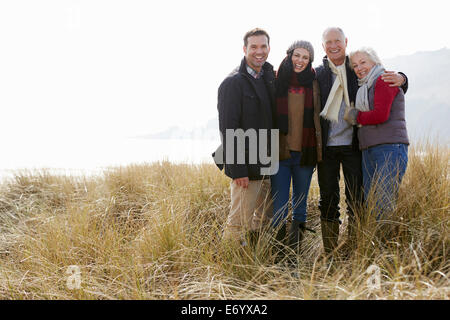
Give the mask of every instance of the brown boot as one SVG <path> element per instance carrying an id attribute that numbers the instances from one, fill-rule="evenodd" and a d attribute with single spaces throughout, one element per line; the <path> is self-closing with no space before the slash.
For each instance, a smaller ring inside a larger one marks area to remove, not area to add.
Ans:
<path id="1" fill-rule="evenodd" d="M 321 220 L 322 239 L 325 253 L 328 256 L 333 253 L 333 252 L 336 248 L 338 243 L 339 231 L 339 221 L 335 221 Z"/>
<path id="2" fill-rule="evenodd" d="M 338 251 L 340 256 L 344 258 L 346 258 L 350 257 L 356 248 L 357 246 L 357 241 L 356 237 L 357 225 L 354 218 L 349 217 L 348 221 L 347 230 L 347 239 L 342 243 L 338 246 L 337 251 Z"/>

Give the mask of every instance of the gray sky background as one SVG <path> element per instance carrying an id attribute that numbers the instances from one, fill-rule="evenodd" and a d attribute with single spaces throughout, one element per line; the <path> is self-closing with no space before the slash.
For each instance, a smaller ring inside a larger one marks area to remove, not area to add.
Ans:
<path id="1" fill-rule="evenodd" d="M 157 132 L 174 125 L 189 128 L 201 125 L 217 115 L 217 87 L 223 79 L 242 59 L 243 34 L 249 29 L 259 27 L 266 29 L 271 37 L 271 52 L 268 60 L 277 68 L 291 42 L 297 39 L 310 40 L 315 47 L 316 59 L 314 65 L 318 65 L 324 54 L 321 44 L 321 34 L 326 27 L 335 25 L 343 28 L 349 40 L 349 51 L 365 45 L 374 47 L 382 59 L 422 51 L 436 50 L 450 45 L 450 38 L 447 34 L 450 27 L 446 2 L 434 0 L 424 1 L 277 1 L 157 1 L 45 0 L 39 1 L 0 1 L 0 103 L 2 110 L 0 133 L 4 139 L 55 139 L 101 137 L 124 137 Z"/>

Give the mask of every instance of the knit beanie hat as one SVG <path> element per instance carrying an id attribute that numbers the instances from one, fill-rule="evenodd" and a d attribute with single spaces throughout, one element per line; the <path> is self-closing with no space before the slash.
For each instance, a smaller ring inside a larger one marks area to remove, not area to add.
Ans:
<path id="1" fill-rule="evenodd" d="M 314 60 L 314 50 L 312 45 L 310 42 L 302 40 L 297 40 L 299 41 L 295 41 L 288 49 L 287 52 L 288 55 L 292 54 L 292 53 L 295 49 L 300 48 L 306 49 L 309 53 L 310 57 L 310 62 L 312 63 Z"/>

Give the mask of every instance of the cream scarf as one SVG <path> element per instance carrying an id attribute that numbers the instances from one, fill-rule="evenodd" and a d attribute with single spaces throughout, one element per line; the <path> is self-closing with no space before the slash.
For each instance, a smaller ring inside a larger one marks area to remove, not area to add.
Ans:
<path id="1" fill-rule="evenodd" d="M 331 71 L 337 76 L 334 82 L 324 108 L 320 115 L 324 118 L 328 120 L 338 122 L 338 116 L 342 101 L 343 98 L 346 106 L 347 107 L 351 106 L 350 105 L 347 87 L 347 82 L 345 62 L 341 65 L 336 67 L 332 61 L 329 58 L 328 60 Z"/>

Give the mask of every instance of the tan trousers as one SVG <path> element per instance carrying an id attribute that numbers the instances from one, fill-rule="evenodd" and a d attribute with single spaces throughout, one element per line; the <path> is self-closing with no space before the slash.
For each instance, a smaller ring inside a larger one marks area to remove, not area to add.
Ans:
<path id="1" fill-rule="evenodd" d="M 230 185 L 231 193 L 231 208 L 224 228 L 223 237 L 226 240 L 241 240 L 247 231 L 258 230 L 266 225 L 270 221 L 272 214 L 272 205 L 271 196 L 270 179 L 260 180 L 250 181 L 247 190 L 241 187 L 231 181 Z"/>

